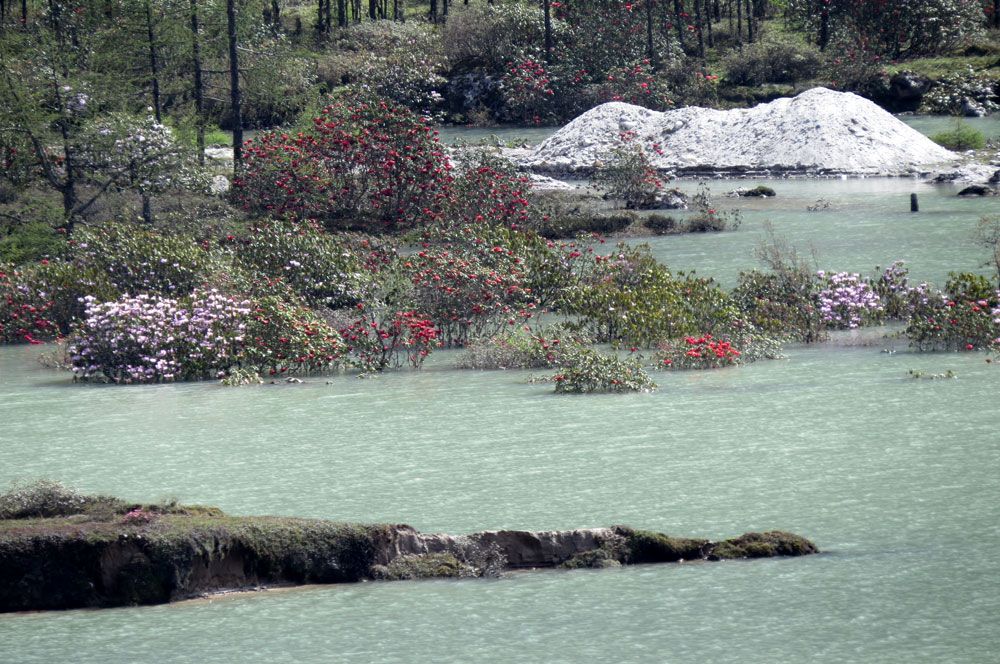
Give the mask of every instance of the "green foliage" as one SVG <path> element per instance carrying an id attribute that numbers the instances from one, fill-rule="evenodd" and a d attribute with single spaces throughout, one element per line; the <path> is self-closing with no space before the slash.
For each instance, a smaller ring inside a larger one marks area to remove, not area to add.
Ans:
<path id="1" fill-rule="evenodd" d="M 0 263 L 22 264 L 44 258 L 50 258 L 63 252 L 66 248 L 65 236 L 58 233 L 51 223 L 41 220 L 28 219 L 13 226 L 0 225 Z"/>
<path id="2" fill-rule="evenodd" d="M 416 579 L 474 577 L 479 576 L 476 569 L 460 560 L 450 553 L 429 553 L 421 555 L 408 555 L 395 557 L 388 565 L 377 565 L 372 567 L 372 577 L 378 580 L 409 580 Z"/>
<path id="3" fill-rule="evenodd" d="M 595 187 L 617 201 L 622 201 L 627 209 L 646 209 L 655 206 L 658 192 L 663 188 L 663 180 L 651 163 L 642 145 L 633 139 L 611 149 L 595 172 L 592 181 Z M 657 150 L 658 146 L 654 143 L 650 149 Z"/>
<path id="4" fill-rule="evenodd" d="M 984 148 L 986 143 L 984 135 L 979 131 L 965 123 L 959 121 L 955 124 L 954 128 L 940 132 L 931 137 L 931 140 L 948 149 L 954 151 L 963 151 Z"/>
<path id="5" fill-rule="evenodd" d="M 574 393 L 578 394 L 604 392 L 648 392 L 655 391 L 657 386 L 648 375 L 638 359 L 624 359 L 615 354 L 603 354 L 591 348 L 578 347 L 571 353 L 561 359 L 562 365 L 558 374 L 536 379 L 555 383 L 555 393 Z"/>
<path id="6" fill-rule="evenodd" d="M 175 296 L 188 293 L 197 285 L 201 284 L 214 269 L 213 255 L 191 237 L 180 233 L 165 234 L 133 222 L 115 221 L 96 227 L 83 228 L 74 235 L 73 261 L 82 266 L 94 268 L 106 274 L 115 288 L 122 292 L 133 294 L 150 293 Z"/>
<path id="7" fill-rule="evenodd" d="M 595 256 L 596 262 L 582 275 L 580 284 L 568 290 L 564 299 L 563 311 L 578 317 L 569 326 L 600 342 L 621 345 L 649 347 L 662 340 L 715 331 L 721 327 L 730 327 L 737 319 L 736 308 L 730 298 L 710 280 L 689 275 L 674 275 L 651 256 L 647 246 L 633 247 L 620 243 L 616 250 L 605 256 Z"/>
<path id="8" fill-rule="evenodd" d="M 818 549 L 812 542 L 800 536 L 782 531 L 768 531 L 764 533 L 747 533 L 739 537 L 725 540 L 714 544 L 711 548 L 708 558 L 712 560 L 771 557 L 778 556 L 798 556 L 818 553 Z"/>
<path id="9" fill-rule="evenodd" d="M 704 558 L 708 540 L 698 539 L 669 537 L 660 533 L 619 526 L 618 529 L 626 539 L 627 561 L 631 564 L 673 562 L 684 560 L 695 560 Z"/>
<path id="10" fill-rule="evenodd" d="M 14 481 L 6 492 L 0 495 L 0 520 L 13 519 L 47 518 L 103 511 L 113 511 L 121 509 L 125 503 L 119 499 L 108 496 L 92 496 L 83 494 L 56 481 L 41 479 L 30 481 Z"/>
<path id="11" fill-rule="evenodd" d="M 368 298 L 374 289 L 375 274 L 366 264 L 360 246 L 351 246 L 367 240 L 359 236 L 330 234 L 313 224 L 276 219 L 248 227 L 247 231 L 239 236 L 227 236 L 226 243 L 232 250 L 237 260 L 248 270 L 256 272 L 271 279 L 280 279 L 313 306 L 321 305 L 332 309 L 351 307 Z"/>
<path id="12" fill-rule="evenodd" d="M 724 80 L 727 84 L 742 86 L 757 86 L 767 83 L 791 83 L 814 78 L 819 74 L 823 66 L 823 57 L 818 48 L 806 45 L 799 45 L 789 41 L 776 42 L 765 41 L 752 44 L 743 45 L 737 50 L 730 51 L 723 59 L 721 65 Z"/>
<path id="13" fill-rule="evenodd" d="M 908 323 L 905 333 L 911 344 L 919 350 L 941 350 L 966 351 L 995 348 L 1000 340 L 1000 293 L 981 275 L 963 274 L 952 274 L 945 287 L 945 293 L 928 294 L 916 304 Z"/>
<path id="14" fill-rule="evenodd" d="M 89 295 L 112 298 L 119 294 L 103 272 L 88 266 L 62 260 L 44 260 L 19 268 L 0 265 L 0 342 L 24 341 L 40 343 L 39 339 L 50 338 L 68 333 L 74 321 L 82 317 L 84 312 L 83 298 Z"/>
<path id="15" fill-rule="evenodd" d="M 738 229 L 742 222 L 742 213 L 737 209 L 723 211 L 717 210 L 712 202 L 710 188 L 703 180 L 699 185 L 695 194 L 691 199 L 691 203 L 696 212 L 685 220 L 684 227 L 687 232 L 715 232 Z"/>

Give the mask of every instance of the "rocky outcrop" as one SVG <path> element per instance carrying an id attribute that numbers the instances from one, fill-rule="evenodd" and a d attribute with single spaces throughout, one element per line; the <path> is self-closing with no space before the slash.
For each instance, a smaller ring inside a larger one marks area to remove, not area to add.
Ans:
<path id="1" fill-rule="evenodd" d="M 748 109 L 719 110 L 695 107 L 659 112 L 619 102 L 606 103 L 584 113 L 534 149 L 523 160 L 524 165 L 536 171 L 554 174 L 590 173 L 625 138 L 647 144 L 650 163 L 659 170 L 680 175 L 900 175 L 926 171 L 929 165 L 955 161 L 959 156 L 938 145 L 870 101 L 853 94 L 815 87 L 792 98 L 783 98 Z"/>
<path id="2" fill-rule="evenodd" d="M 803 555 L 817 552 L 816 546 L 802 537 L 777 531 L 718 542 L 701 539 L 676 538 L 624 526 L 562 531 L 486 531 L 464 536 L 421 533 L 406 525 L 370 524 L 341 524 L 314 520 L 266 518 L 194 518 L 167 514 L 143 526 L 61 520 L 36 520 L 30 526 L 0 530 L 0 612 L 163 603 L 220 590 L 246 590 L 261 586 L 449 576 L 491 576 L 510 570 L 668 562 L 776 555 Z"/>

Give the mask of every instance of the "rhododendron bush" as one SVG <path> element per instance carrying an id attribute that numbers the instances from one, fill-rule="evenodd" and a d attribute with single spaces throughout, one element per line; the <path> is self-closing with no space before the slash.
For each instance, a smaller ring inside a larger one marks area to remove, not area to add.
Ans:
<path id="1" fill-rule="evenodd" d="M 382 102 L 329 105 L 314 119 L 308 131 L 262 134 L 246 145 L 246 172 L 235 183 L 235 198 L 245 209 L 261 213 L 319 220 L 330 228 L 362 226 L 376 231 L 416 227 L 439 222 L 493 221 L 499 223 L 518 223 L 527 220 L 529 184 L 526 176 L 516 173 L 511 163 L 484 152 L 469 151 L 459 169 L 450 162 L 439 142 L 438 133 L 428 119 Z"/>
<path id="2" fill-rule="evenodd" d="M 245 153 L 245 173 L 234 182 L 236 199 L 248 210 L 309 217 L 327 221 L 367 219 L 386 227 L 424 222 L 438 217 L 452 180 L 451 167 L 438 144 L 437 134 L 428 121 L 404 109 L 393 108 L 385 102 L 332 104 L 314 118 L 310 130 L 294 133 L 266 133 L 247 143 Z"/>
<path id="3" fill-rule="evenodd" d="M 198 290 L 183 298 L 169 298 L 146 294 L 101 303 L 89 295 L 86 299 L 86 318 L 69 344 L 67 352 L 75 374 L 79 379 L 121 382 L 154 382 L 222 377 L 232 370 L 247 368 L 270 375 L 322 370 L 338 366 L 344 349 L 338 333 L 309 311 L 272 297 L 254 301 L 227 296 L 214 290 Z"/>

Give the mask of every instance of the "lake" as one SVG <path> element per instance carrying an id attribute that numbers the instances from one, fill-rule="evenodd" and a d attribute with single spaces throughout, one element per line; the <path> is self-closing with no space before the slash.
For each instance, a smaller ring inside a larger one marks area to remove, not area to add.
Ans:
<path id="1" fill-rule="evenodd" d="M 42 347 L 0 347 L 0 486 L 19 478 L 51 477 L 81 490 L 146 501 L 170 498 L 221 506 L 226 512 L 405 523 L 425 531 L 459 533 L 498 528 L 563 529 L 623 523 L 680 536 L 721 538 L 777 527 L 811 538 L 825 553 L 803 558 L 512 574 L 499 580 L 380 582 L 228 595 L 158 607 L 0 615 L 0 662 L 414 662 L 523 661 L 536 662 L 995 662 L 1000 606 L 996 553 L 1000 548 L 1000 450 L 996 398 L 1000 375 L 983 353 L 913 354 L 903 341 L 868 330 L 834 335 L 829 343 L 786 348 L 787 359 L 709 372 L 655 373 L 660 390 L 649 394 L 559 396 L 521 372 L 462 372 L 452 369 L 455 353 L 437 352 L 426 368 L 359 380 L 351 376 L 313 377 L 302 383 L 229 388 L 210 383 L 119 387 L 79 385 L 34 361 Z M 719 199 L 743 210 L 744 224 L 735 232 L 650 238 L 651 251 L 673 269 L 696 270 L 731 287 L 740 271 L 753 268 L 766 221 L 801 250 L 815 248 L 818 268 L 863 271 L 905 259 L 913 279 L 942 284 L 949 270 L 990 271 L 970 236 L 980 216 L 1000 213 L 995 200 L 954 199 L 955 188 L 902 179 L 775 181 L 773 200 Z M 958 379 L 914 380 L 908 371 L 956 372 Z M 909 213 L 909 193 L 919 193 L 921 213 Z M 806 206 L 823 198 L 831 208 L 807 213 Z M 712 181 L 715 194 L 742 183 Z"/>

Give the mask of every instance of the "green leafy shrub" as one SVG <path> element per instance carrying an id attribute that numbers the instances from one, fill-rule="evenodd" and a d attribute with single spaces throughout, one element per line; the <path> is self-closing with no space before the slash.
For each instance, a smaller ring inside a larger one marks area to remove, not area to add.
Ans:
<path id="1" fill-rule="evenodd" d="M 560 373 L 537 379 L 555 383 L 555 393 L 636 392 L 653 392 L 657 387 L 637 359 L 623 359 L 614 354 L 602 354 L 592 348 L 581 348 L 570 357 L 564 358 Z"/>
<path id="2" fill-rule="evenodd" d="M 615 251 L 605 256 L 595 256 L 595 261 L 582 276 L 579 284 L 567 290 L 562 311 L 578 317 L 568 326 L 599 342 L 620 345 L 650 347 L 662 340 L 715 331 L 732 325 L 738 318 L 736 309 L 729 296 L 708 279 L 682 274 L 675 276 L 651 256 L 647 246 L 632 247 L 620 243 Z"/>
<path id="3" fill-rule="evenodd" d="M 948 149 L 954 151 L 963 151 L 975 149 L 983 149 L 986 144 L 984 135 L 979 131 L 965 123 L 957 121 L 955 127 L 951 129 L 943 131 L 931 136 L 931 140 Z"/>
<path id="4" fill-rule="evenodd" d="M 820 550 L 810 541 L 800 536 L 782 531 L 768 531 L 764 533 L 747 533 L 739 537 L 725 540 L 714 544 L 710 549 L 709 560 L 717 560 L 782 556 L 798 556 L 816 553 Z"/>
<path id="5" fill-rule="evenodd" d="M 174 296 L 186 295 L 203 282 L 215 268 L 212 254 L 191 237 L 180 233 L 162 233 L 149 227 L 126 221 L 114 221 L 99 227 L 85 227 L 74 234 L 73 262 L 82 267 L 92 268 L 105 274 L 113 287 L 121 292 L 130 294 L 147 293 Z"/>
<path id="6" fill-rule="evenodd" d="M 38 220 L 29 220 L 11 227 L 4 228 L 0 227 L 0 263 L 9 263 L 17 265 L 46 258 L 51 258 L 65 252 L 67 245 L 65 236 L 58 233 L 51 224 Z"/>
<path id="7" fill-rule="evenodd" d="M 996 348 L 1000 342 L 1000 293 L 981 275 L 964 274 L 952 274 L 945 287 L 945 293 L 928 294 L 917 303 L 911 315 L 905 333 L 911 344 L 919 350 L 939 350 L 966 351 Z"/>
<path id="8" fill-rule="evenodd" d="M 823 57 L 818 48 L 810 45 L 802 45 L 791 42 L 780 42 L 765 41 L 742 46 L 729 52 L 722 60 L 723 79 L 730 85 L 747 86 L 757 86 L 767 83 L 792 83 L 817 77 L 823 66 Z"/>
<path id="9" fill-rule="evenodd" d="M 605 156 L 593 176 L 593 183 L 596 188 L 605 192 L 607 196 L 617 201 L 622 201 L 627 209 L 646 209 L 655 206 L 658 192 L 663 188 L 663 179 L 652 165 L 642 144 L 633 139 L 614 147 Z M 650 149 L 657 150 L 657 144 L 651 144 Z"/>
<path id="10" fill-rule="evenodd" d="M 657 234 L 667 234 L 676 232 L 680 229 L 677 219 L 671 216 L 656 214 L 650 214 L 643 219 L 643 225 Z"/>
<path id="11" fill-rule="evenodd" d="M 249 226 L 246 232 L 238 236 L 227 236 L 225 244 L 232 248 L 234 255 L 247 269 L 286 283 L 312 306 L 322 305 L 333 309 L 354 306 L 368 298 L 374 288 L 374 273 L 365 263 L 360 246 L 351 246 L 366 240 L 355 236 L 327 233 L 313 224 L 277 219 Z"/>
<path id="12" fill-rule="evenodd" d="M 711 191 L 708 185 L 703 180 L 699 185 L 695 194 L 691 199 L 691 205 L 695 209 L 695 213 L 685 219 L 684 228 L 686 232 L 716 232 L 738 229 L 742 222 L 742 213 L 737 209 L 723 211 L 716 209 L 712 202 Z"/>

